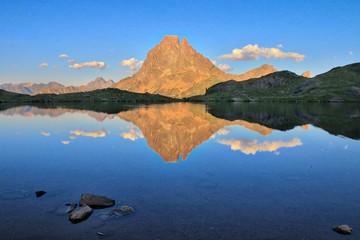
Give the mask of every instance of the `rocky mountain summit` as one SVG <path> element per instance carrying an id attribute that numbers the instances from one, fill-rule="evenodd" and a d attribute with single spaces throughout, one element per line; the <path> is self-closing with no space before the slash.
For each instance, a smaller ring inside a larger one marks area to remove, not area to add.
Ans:
<path id="1" fill-rule="evenodd" d="M 265 65 L 240 75 L 228 74 L 222 71 L 211 62 L 210 60 L 199 53 L 190 45 L 186 38 L 183 38 L 181 42 L 178 36 L 165 36 L 159 44 L 149 51 L 146 59 L 140 70 L 131 77 L 119 81 L 114 87 L 125 90 L 141 93 L 147 92 L 177 98 L 181 98 L 204 94 L 206 89 L 218 83 L 233 79 L 237 81 L 242 81 L 247 79 L 260 77 L 278 71 L 270 65 Z"/>

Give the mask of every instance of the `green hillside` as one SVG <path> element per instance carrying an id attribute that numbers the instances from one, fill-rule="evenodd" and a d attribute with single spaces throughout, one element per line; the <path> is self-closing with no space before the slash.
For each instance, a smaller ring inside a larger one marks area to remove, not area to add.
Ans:
<path id="1" fill-rule="evenodd" d="M 57 94 L 41 94 L 33 96 L 7 92 L 0 89 L 0 102 L 31 102 L 35 103 L 42 102 L 84 102 L 88 103 L 101 102 L 122 102 L 137 103 L 135 102 L 143 103 L 168 102 L 175 101 L 174 99 L 167 97 L 159 95 L 144 93 L 135 93 L 112 88 L 106 88 L 108 89 L 94 90 L 96 91 L 73 93 L 55 95 Z"/>
<path id="2" fill-rule="evenodd" d="M 205 95 L 189 98 L 190 101 L 322 101 L 326 102 L 349 101 L 360 101 L 360 63 L 356 63 L 347 66 L 335 68 L 325 73 L 312 78 L 307 78 L 300 76 L 288 71 L 282 71 L 273 73 L 262 77 L 241 82 L 233 81 L 233 80 L 215 85 L 207 90 Z"/>

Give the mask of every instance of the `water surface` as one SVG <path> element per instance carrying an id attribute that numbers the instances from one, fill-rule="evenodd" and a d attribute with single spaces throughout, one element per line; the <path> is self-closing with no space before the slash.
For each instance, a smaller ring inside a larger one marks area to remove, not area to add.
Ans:
<path id="1" fill-rule="evenodd" d="M 0 104 L 0 204 L 0 239 L 231 239 L 354 239 L 359 237 L 360 221 L 360 180 L 358 176 L 360 169 L 360 107 L 349 104 L 336 105 L 302 104 L 207 104 L 174 103 L 164 105 L 120 106 L 110 105 L 24 106 L 12 107 Z M 68 216 L 60 211 L 62 204 L 68 202 L 78 202 L 81 194 L 86 192 L 107 196 L 116 200 L 118 205 L 129 205 L 135 208 L 135 214 L 117 219 L 104 220 L 103 214 L 112 209 L 96 210 L 88 220 L 78 224 L 70 224 Z M 347 223 L 354 228 L 354 234 L 350 237 L 341 236 L 331 230 L 332 225 Z M 35 197 L 36 190 L 43 190 L 48 193 L 39 199 Z M 106 233 L 106 237 L 97 236 L 97 232 Z"/>

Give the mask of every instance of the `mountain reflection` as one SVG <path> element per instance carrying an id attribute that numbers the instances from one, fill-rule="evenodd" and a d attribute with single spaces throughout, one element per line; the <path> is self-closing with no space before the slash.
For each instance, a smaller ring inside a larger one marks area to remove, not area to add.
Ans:
<path id="1" fill-rule="evenodd" d="M 80 113 L 85 114 L 94 119 L 100 122 L 104 121 L 106 119 L 113 119 L 115 115 L 102 112 L 98 112 L 89 110 L 83 110 L 75 108 L 59 107 L 46 107 L 46 108 L 31 106 L 21 106 L 19 107 L 15 107 L 3 110 L 1 110 L 0 115 L 14 116 L 18 115 L 26 117 L 43 116 L 48 116 L 54 118 L 59 117 L 67 113 Z"/>
<path id="2" fill-rule="evenodd" d="M 240 125 L 245 127 L 262 135 L 267 135 L 271 133 L 272 129 L 256 124 L 240 120 L 230 121 L 217 118 L 206 112 L 206 106 L 201 104 L 179 103 L 174 104 L 156 105 L 149 107 L 134 108 L 128 111 L 118 113 L 117 116 L 137 126 L 142 132 L 148 143 L 149 147 L 155 151 L 167 162 L 177 162 L 180 157 L 185 160 L 193 149 L 205 141 L 209 139 L 217 132 L 226 126 L 233 125 Z"/>
<path id="3" fill-rule="evenodd" d="M 289 130 L 299 126 L 306 130 L 309 128 L 309 124 L 321 128 L 333 135 L 339 135 L 354 139 L 360 139 L 360 105 L 351 103 L 339 103 L 335 104 L 323 103 L 301 103 L 241 103 L 223 104 L 213 103 L 208 105 L 209 113 L 219 118 L 231 120 L 239 119 L 260 124 L 267 127 L 284 131 L 285 130 Z"/>
<path id="4" fill-rule="evenodd" d="M 80 113 L 101 122 L 105 120 L 119 118 L 133 124 L 126 130 L 119 133 L 120 137 L 130 141 L 145 139 L 149 147 L 159 154 L 165 162 L 176 162 L 180 159 L 185 160 L 194 149 L 209 139 L 217 138 L 216 143 L 228 146 L 235 151 L 240 151 L 245 154 L 255 154 L 259 152 L 275 152 L 281 148 L 291 148 L 301 146 L 302 142 L 298 137 L 285 141 L 280 139 L 266 140 L 248 139 L 248 135 L 241 137 L 238 132 L 235 138 L 227 126 L 241 126 L 264 137 L 270 134 L 276 129 L 283 131 L 292 129 L 298 126 L 305 130 L 311 125 L 319 127 L 334 135 L 340 135 L 359 140 L 360 132 L 360 111 L 359 106 L 354 105 L 286 104 L 213 104 L 208 105 L 187 103 L 172 103 L 168 104 L 146 106 L 104 105 L 85 106 L 83 105 L 34 107 L 28 106 L 8 108 L 4 105 L 0 106 L 5 109 L 1 111 L 0 115 L 14 116 L 19 115 L 28 117 L 39 116 L 59 117 L 67 113 Z M 69 139 L 61 142 L 67 144 L 79 137 L 104 138 L 111 132 L 102 129 L 87 131 L 80 129 L 74 129 L 69 132 Z M 51 133 L 40 129 L 42 136 L 50 137 Z"/>

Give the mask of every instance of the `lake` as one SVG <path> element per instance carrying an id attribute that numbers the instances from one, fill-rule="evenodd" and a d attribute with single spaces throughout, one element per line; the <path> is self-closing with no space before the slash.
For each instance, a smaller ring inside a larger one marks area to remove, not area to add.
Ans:
<path id="1" fill-rule="evenodd" d="M 328 239 L 360 239 L 360 106 L 355 104 L 280 104 L 251 103 L 207 104 L 176 103 L 157 105 L 117 105 L 108 103 L 88 105 L 74 103 L 62 105 L 14 106 L 0 104 L 0 204 L 0 239 L 34 240 L 39 239 L 147 239 L 151 240 L 182 239 L 261 239 L 265 240 Z M 82 193 L 93 193 L 115 199 L 117 206 L 128 205 L 135 209 L 134 214 L 115 218 L 107 214 L 112 208 L 95 210 L 87 220 L 73 225 L 64 211 L 64 203 L 78 203 Z M 333 231 L 332 227 L 341 224 L 347 224 L 354 228 L 353 236 L 343 236 Z M 34 193 L 40 190 L 48 192 L 38 199 Z"/>

